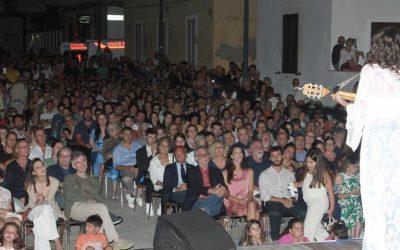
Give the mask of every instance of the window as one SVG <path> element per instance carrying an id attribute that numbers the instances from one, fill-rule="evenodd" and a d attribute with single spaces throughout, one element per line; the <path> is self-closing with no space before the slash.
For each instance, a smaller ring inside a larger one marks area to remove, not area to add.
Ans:
<path id="1" fill-rule="evenodd" d="M 196 64 L 197 58 L 197 45 L 196 41 L 197 33 L 197 17 L 195 16 L 188 16 L 190 17 L 186 17 L 186 59 L 188 63 L 192 64 Z"/>
<path id="2" fill-rule="evenodd" d="M 140 22 L 134 24 L 134 56 L 135 60 L 140 61 L 142 60 L 142 23 Z"/>
<path id="3" fill-rule="evenodd" d="M 372 39 L 373 35 L 381 29 L 385 27 L 391 26 L 392 27 L 396 27 L 394 28 L 400 29 L 400 23 L 398 22 L 372 22 L 371 25 L 371 37 Z"/>
<path id="4" fill-rule="evenodd" d="M 283 16 L 283 38 L 282 43 L 283 41 L 282 52 L 282 72 L 285 73 L 297 74 L 298 54 L 298 14 L 289 14 Z"/>

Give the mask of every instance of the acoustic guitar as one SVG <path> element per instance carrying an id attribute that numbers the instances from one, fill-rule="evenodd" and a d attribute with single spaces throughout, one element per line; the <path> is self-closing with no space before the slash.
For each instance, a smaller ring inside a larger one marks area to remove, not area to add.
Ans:
<path id="1" fill-rule="evenodd" d="M 356 94 L 356 93 L 342 91 L 338 91 L 338 88 L 335 87 L 333 91 L 331 91 L 321 85 L 320 85 L 308 83 L 301 88 L 304 95 L 311 99 L 319 99 L 322 97 L 335 94 L 337 93 L 344 99 L 350 101 L 354 101 Z"/>

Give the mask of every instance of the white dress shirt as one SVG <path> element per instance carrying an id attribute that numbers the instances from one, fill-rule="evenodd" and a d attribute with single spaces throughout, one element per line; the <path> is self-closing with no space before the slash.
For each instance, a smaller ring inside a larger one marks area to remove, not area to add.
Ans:
<path id="1" fill-rule="evenodd" d="M 156 184 L 157 181 L 163 182 L 163 178 L 166 165 L 164 166 L 161 164 L 159 159 L 158 155 L 151 159 L 148 171 L 149 171 L 150 177 L 151 180 L 154 186 L 154 190 L 157 191 L 161 190 L 164 187 Z M 169 162 L 167 165 L 172 163 L 173 159 L 173 154 L 171 153 L 168 154 Z"/>
<path id="2" fill-rule="evenodd" d="M 282 198 L 290 198 L 290 193 L 288 189 L 288 185 L 291 181 L 295 180 L 294 174 L 283 167 L 279 173 L 271 166 L 260 174 L 259 181 L 259 185 L 261 196 L 261 200 L 265 202 L 270 200 L 272 196 L 273 197 Z"/>
<path id="3" fill-rule="evenodd" d="M 42 160 L 43 161 L 52 157 L 52 149 L 50 146 L 46 145 L 45 152 L 43 153 L 39 145 L 35 144 L 30 146 L 30 152 L 29 159 L 32 160 L 36 158 L 38 158 Z"/>

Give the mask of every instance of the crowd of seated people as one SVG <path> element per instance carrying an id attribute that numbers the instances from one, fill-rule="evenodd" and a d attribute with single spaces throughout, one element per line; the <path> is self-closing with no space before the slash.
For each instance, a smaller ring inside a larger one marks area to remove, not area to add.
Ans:
<path id="1" fill-rule="evenodd" d="M 126 199 L 129 208 L 144 206 L 148 216 L 165 213 L 167 202 L 178 203 L 184 211 L 198 208 L 215 218 L 232 215 L 244 217 L 252 223 L 247 229 L 269 226 L 259 222 L 261 213 L 268 214 L 272 241 L 279 241 L 282 217 L 296 217 L 302 223 L 293 222 L 288 233 L 304 226 L 305 239 L 310 241 L 321 240 L 316 235 L 324 215 L 344 221 L 354 237 L 359 237 L 363 224 L 356 160 L 348 162 L 352 154 L 344 143 L 346 132 L 342 121 L 346 118 L 326 111 L 321 103 L 298 103 L 291 93 L 285 99 L 275 92 L 270 78 L 261 79 L 255 65 L 249 67 L 250 80 L 243 80 L 240 67 L 232 62 L 227 70 L 220 66 L 214 68 L 196 67 L 184 61 L 178 64 L 169 63 L 167 56 L 151 58 L 145 62 L 133 62 L 124 57 L 112 59 L 102 54 L 80 61 L 70 55 L 29 54 L 25 57 L 12 58 L 5 52 L 0 52 L 0 66 L 8 68 L 0 78 L 0 99 L 3 106 L 0 133 L 0 167 L 4 172 L 2 205 L 0 215 L 3 224 L 15 219 L 9 203 L 12 196 L 15 209 L 24 211 L 21 218 L 23 223 L 30 219 L 34 224 L 34 234 L 39 244 L 48 245 L 48 241 L 54 241 L 58 250 L 62 249 L 55 223 L 59 218 L 84 221 L 96 228 L 104 229 L 108 242 L 114 242 L 114 250 L 131 245 L 120 238 L 100 191 L 105 176 L 113 181 L 113 198 Z M 266 238 L 246 236 L 246 244 L 265 244 Z M 118 181 L 122 182 L 126 196 L 117 198 L 116 187 Z M 52 226 L 44 236 L 40 234 L 41 224 L 50 222 Z M 155 193 L 161 198 L 160 207 L 151 206 Z M 293 196 L 287 187 L 292 182 L 299 191 Z M 101 219 L 89 217 L 97 213 Z M 44 69 L 40 66 L 39 62 L 48 66 Z"/>

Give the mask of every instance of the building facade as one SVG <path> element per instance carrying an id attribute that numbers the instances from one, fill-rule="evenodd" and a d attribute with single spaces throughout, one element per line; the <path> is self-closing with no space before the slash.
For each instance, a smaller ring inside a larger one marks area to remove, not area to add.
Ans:
<path id="1" fill-rule="evenodd" d="M 59 53 L 61 42 L 85 42 L 88 40 L 96 40 L 100 38 L 103 40 L 124 40 L 123 0 L 54 0 L 50 1 L 42 0 L 7 0 L 0 3 L 0 21 L 2 25 L 0 32 L 0 46 L 8 50 L 16 50 L 25 52 L 31 49 L 38 52 L 42 47 L 53 53 Z M 110 20 L 110 15 L 122 17 L 122 19 Z"/>
<path id="2" fill-rule="evenodd" d="M 164 1 L 164 41 L 163 46 L 164 52 L 169 58 L 171 62 L 178 62 L 185 60 L 198 66 L 203 65 L 212 66 L 221 65 L 227 68 L 229 61 L 242 62 L 243 38 L 243 0 L 184 0 L 180 1 Z M 142 1 L 138 0 L 125 0 L 125 25 L 126 55 L 136 60 L 143 61 L 148 58 L 153 58 L 159 47 L 159 0 Z M 256 56 L 255 50 L 256 20 L 256 0 L 250 0 L 249 49 L 249 62 L 255 62 Z"/>

